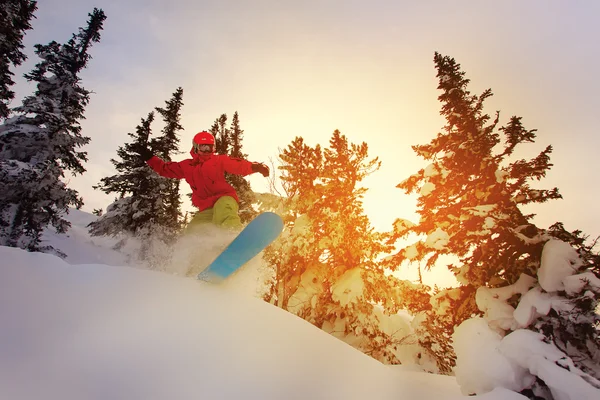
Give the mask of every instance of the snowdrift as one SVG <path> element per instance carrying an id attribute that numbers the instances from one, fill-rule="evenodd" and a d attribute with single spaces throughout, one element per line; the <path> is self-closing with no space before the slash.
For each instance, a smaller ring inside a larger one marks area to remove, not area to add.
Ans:
<path id="1" fill-rule="evenodd" d="M 0 246 L 0 399 L 344 399 L 422 399 L 462 397 L 454 379 L 387 367 L 289 313 L 254 298 L 234 293 L 226 288 L 162 273 L 126 267 L 99 265 L 70 265 L 51 255 L 26 252 Z"/>

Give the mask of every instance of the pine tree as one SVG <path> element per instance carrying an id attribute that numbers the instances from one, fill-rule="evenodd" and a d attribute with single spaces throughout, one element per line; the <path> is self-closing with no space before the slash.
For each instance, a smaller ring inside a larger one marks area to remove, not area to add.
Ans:
<path id="1" fill-rule="evenodd" d="M 380 167 L 378 159 L 369 159 L 367 144 L 350 144 L 346 137 L 335 131 L 327 148 L 306 146 L 302 138 L 296 138 L 281 154 L 282 183 L 288 196 L 284 218 L 288 230 L 265 253 L 265 258 L 274 271 L 274 280 L 266 300 L 301 317 L 379 360 L 390 363 L 399 363 L 395 349 L 404 338 L 385 331 L 380 322 L 404 306 L 403 300 L 399 295 L 403 290 L 403 283 L 385 273 L 376 260 L 377 256 L 391 250 L 381 242 L 382 236 L 371 227 L 362 207 L 362 198 L 366 189 L 359 186 L 364 178 Z M 380 304 L 381 309 L 373 305 Z"/>
<path id="2" fill-rule="evenodd" d="M 156 115 L 152 111 L 136 128 L 136 132 L 128 134 L 133 140 L 116 150 L 120 160 L 110 159 L 117 171 L 116 175 L 103 178 L 97 188 L 108 194 L 115 193 L 119 196 L 108 208 L 106 213 L 89 225 L 91 234 L 95 236 L 104 235 L 123 236 L 117 247 L 125 246 L 129 237 L 135 237 L 141 244 L 136 257 L 154 267 L 163 264 L 169 255 L 169 248 L 180 232 L 183 221 L 180 209 L 179 181 L 162 177 L 149 168 L 141 155 L 143 149 L 147 148 L 165 161 L 170 161 L 173 154 L 177 152 L 179 142 L 178 133 L 182 128 L 180 121 L 180 113 L 182 105 L 183 89 L 179 87 L 166 103 L 164 108 L 157 107 L 156 112 L 161 115 L 165 124 L 161 136 L 153 139 L 151 126 Z"/>
<path id="3" fill-rule="evenodd" d="M 109 177 L 102 178 L 100 183 L 93 188 L 101 190 L 107 194 L 115 193 L 119 196 L 107 208 L 107 212 L 88 225 L 90 234 L 94 236 L 111 236 L 120 238 L 114 248 L 118 250 L 124 247 L 129 243 L 131 238 L 136 239 L 130 244 L 134 249 L 134 257 L 138 260 L 146 263 L 150 268 L 156 268 L 164 264 L 170 255 L 169 246 L 175 235 L 171 227 L 162 225 L 165 220 L 165 200 L 162 196 L 170 187 L 169 181 L 152 171 L 142 159 L 141 152 L 143 148 L 148 148 L 155 154 L 160 153 L 161 149 L 151 147 L 158 142 L 150 140 L 151 132 L 151 125 L 154 120 L 154 112 L 150 112 L 147 117 L 137 126 L 135 134 L 129 133 L 133 141 L 118 148 L 117 154 L 121 160 L 110 159 L 118 173 Z"/>
<path id="4" fill-rule="evenodd" d="M 211 127 L 210 132 L 215 138 L 215 152 L 218 154 L 228 154 L 230 145 L 230 131 L 226 126 L 228 118 L 226 114 L 222 114 L 219 118 L 217 118 Z"/>
<path id="5" fill-rule="evenodd" d="M 226 114 L 222 114 L 213 124 L 210 131 L 215 137 L 215 152 L 218 154 L 225 154 L 235 158 L 247 159 L 247 155 L 242 152 L 243 131 L 240 126 L 239 115 L 235 112 L 229 129 L 227 125 L 228 118 Z M 242 222 L 247 222 L 253 219 L 257 214 L 252 205 L 256 200 L 255 195 L 246 179 L 242 176 L 226 173 L 225 178 L 228 183 L 232 185 L 238 195 L 239 201 L 239 214 Z"/>
<path id="6" fill-rule="evenodd" d="M 173 94 L 173 96 L 166 104 L 165 108 L 156 108 L 156 111 L 162 116 L 165 126 L 162 132 L 163 135 L 153 140 L 152 148 L 155 149 L 155 154 L 166 161 L 171 161 L 173 155 L 177 154 L 180 140 L 177 133 L 183 129 L 180 122 L 181 116 L 180 112 L 183 105 L 183 90 L 180 86 Z M 180 181 L 173 179 L 163 178 L 166 190 L 158 195 L 164 200 L 164 210 L 157 217 L 157 223 L 166 230 L 170 232 L 165 239 L 167 241 L 173 241 L 180 230 L 182 225 L 181 203 L 180 194 Z"/>
<path id="7" fill-rule="evenodd" d="M 89 15 L 87 27 L 81 29 L 65 44 L 61 45 L 54 41 L 46 45 L 36 45 L 36 53 L 41 59 L 33 71 L 25 76 L 28 81 L 37 83 L 37 91 L 24 99 L 22 105 L 14 109 L 17 115 L 6 120 L 0 129 L 0 244 L 22 248 L 32 251 L 52 251 L 51 247 L 40 246 L 42 230 L 51 224 L 59 234 L 66 232 L 70 225 L 63 217 L 71 207 L 81 208 L 83 201 L 75 190 L 69 189 L 63 180 L 66 170 L 75 175 L 85 172 L 83 164 L 87 159 L 87 153 L 77 149 L 88 143 L 91 139 L 82 135 L 79 121 L 84 118 L 84 110 L 90 99 L 90 92 L 80 86 L 79 74 L 87 65 L 90 58 L 89 50 L 93 43 L 99 42 L 105 15 L 102 10 L 95 9 Z"/>
<path id="8" fill-rule="evenodd" d="M 120 160 L 110 159 L 117 171 L 116 175 L 102 178 L 100 183 L 93 187 L 107 194 L 114 193 L 118 196 L 112 204 L 108 206 L 107 212 L 95 221 L 89 224 L 90 234 L 94 236 L 117 236 L 123 233 L 134 236 L 147 229 L 152 223 L 154 217 L 153 206 L 157 201 L 156 190 L 157 186 L 155 176 L 142 159 L 141 150 L 149 146 L 151 131 L 151 125 L 154 119 L 154 113 L 150 112 L 146 118 L 142 118 L 134 133 L 127 133 L 134 140 L 118 148 L 117 153 Z"/>
<path id="9" fill-rule="evenodd" d="M 251 189 L 249 182 L 243 177 L 238 175 L 226 174 L 226 180 L 233 186 L 237 193 L 240 201 L 239 208 L 239 212 L 242 222 L 247 222 L 255 218 L 257 214 L 252 205 L 256 201 L 254 193 Z M 242 150 L 243 131 L 240 126 L 238 113 L 235 112 L 231 123 L 231 127 L 229 131 L 229 140 L 230 144 L 229 149 L 229 156 L 241 159 L 247 159 L 248 155 L 243 153 Z"/>
<path id="10" fill-rule="evenodd" d="M 6 0 L 0 3 L 0 31 L 1 35 L 0 46 L 0 120 L 8 118 L 9 114 L 9 105 L 14 96 L 14 92 L 9 89 L 15 83 L 12 79 L 13 74 L 10 70 L 10 65 L 19 66 L 27 57 L 22 51 L 24 47 L 22 43 L 25 32 L 32 28 L 30 21 L 34 17 L 34 13 L 37 9 L 37 1 L 29 0 Z"/>
<path id="11" fill-rule="evenodd" d="M 233 116 L 231 124 L 230 133 L 230 143 L 231 149 L 229 155 L 233 157 L 243 159 L 247 158 L 247 154 L 242 153 L 242 149 L 243 131 L 240 126 L 239 115 L 237 111 L 236 111 Z"/>
<path id="12" fill-rule="evenodd" d="M 429 144 L 412 146 L 416 153 L 432 163 L 397 186 L 409 193 L 418 193 L 418 212 L 421 218 L 418 224 L 397 223 L 388 243 L 394 243 L 410 234 L 417 234 L 419 239 L 387 259 L 387 266 L 392 268 L 406 261 L 426 264 L 427 268 L 435 267 L 440 255 L 453 255 L 459 262 L 449 266 L 461 286 L 436 292 L 430 300 L 434 310 L 424 319 L 421 343 L 430 348 L 443 372 L 450 372 L 455 360 L 450 341 L 453 329 L 474 314 L 482 314 L 476 301 L 476 294 L 480 288 L 500 288 L 515 284 L 523 274 L 535 277 L 540 267 L 541 256 L 544 245 L 552 236 L 558 237 L 567 235 L 560 225 L 548 230 L 538 228 L 532 222 L 533 214 L 524 214 L 521 209 L 523 205 L 544 202 L 561 197 L 557 189 L 540 189 L 532 187 L 532 183 L 541 180 L 552 165 L 549 156 L 553 148 L 549 145 L 537 156 L 530 160 L 509 161 L 516 148 L 525 143 L 534 143 L 537 131 L 524 128 L 521 117 L 512 116 L 506 125 L 498 128 L 500 113 L 493 119 L 483 111 L 484 101 L 493 94 L 489 88 L 477 97 L 468 91 L 469 81 L 455 59 L 436 53 L 434 58 L 440 90 L 441 113 L 446 119 L 445 128 Z M 588 333 L 579 338 L 582 343 L 598 337 L 593 314 L 596 301 L 586 302 L 586 309 L 579 309 L 586 317 L 578 328 Z M 558 327 L 570 317 L 555 315 L 550 317 L 553 322 L 553 328 L 544 332 L 548 338 L 559 346 L 568 334 Z M 587 248 L 587 263 L 583 263 L 582 270 L 598 272 L 598 260 Z M 510 301 L 515 307 L 520 298 L 516 296 Z M 530 329 L 545 330 L 539 325 Z"/>

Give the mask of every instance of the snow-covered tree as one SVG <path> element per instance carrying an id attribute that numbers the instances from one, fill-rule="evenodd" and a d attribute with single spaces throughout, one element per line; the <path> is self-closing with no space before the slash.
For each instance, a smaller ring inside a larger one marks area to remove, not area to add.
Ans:
<path id="1" fill-rule="evenodd" d="M 140 207 L 140 198 L 150 198 L 154 189 L 151 185 L 151 173 L 142 158 L 142 150 L 148 146 L 151 132 L 151 124 L 154 119 L 154 113 L 150 112 L 146 118 L 142 118 L 134 133 L 127 133 L 134 140 L 118 148 L 117 153 L 119 160 L 114 159 L 110 160 L 117 172 L 114 176 L 104 177 L 94 189 L 98 189 L 107 194 L 114 193 L 118 196 L 112 204 L 107 207 L 107 212 L 103 214 L 95 221 L 89 224 L 90 234 L 94 236 L 116 236 L 125 233 L 133 235 L 147 225 L 152 216 L 144 207 Z"/>
<path id="2" fill-rule="evenodd" d="M 14 109 L 16 115 L 6 120 L 0 128 L 0 244 L 22 248 L 32 251 L 49 251 L 53 248 L 41 246 L 41 235 L 44 228 L 50 224 L 60 233 L 66 232 L 70 225 L 63 217 L 71 207 L 81 208 L 83 201 L 75 190 L 68 188 L 64 180 L 65 172 L 70 172 L 74 175 L 86 172 L 83 164 L 87 159 L 87 153 L 78 149 L 89 142 L 90 138 L 82 135 L 80 121 L 84 116 L 84 110 L 90 99 L 90 92 L 81 86 L 78 74 L 86 67 L 90 58 L 89 49 L 94 43 L 99 42 L 105 15 L 101 9 L 94 9 L 85 28 L 81 28 L 65 45 L 54 41 L 46 45 L 36 45 L 36 53 L 41 59 L 33 71 L 25 76 L 28 81 L 37 82 L 37 89 L 34 94 L 25 98 L 21 106 Z"/>
<path id="3" fill-rule="evenodd" d="M 600 316 L 594 311 L 598 309 L 600 289 L 600 256 L 592 250 L 593 245 L 586 244 L 586 238 L 579 232 L 566 232 L 562 224 L 557 223 L 547 232 L 533 239 L 544 242 L 539 268 L 534 276 L 523 273 L 514 284 L 499 287 L 481 286 L 476 293 L 476 303 L 484 316 L 468 319 L 455 329 L 453 341 L 457 356 L 456 377 L 464 394 L 483 394 L 499 387 L 519 392 L 533 399 L 561 400 L 566 399 L 600 398 L 600 349 L 598 325 Z M 480 363 L 476 372 L 472 367 L 482 352 L 490 363 Z"/>
<path id="4" fill-rule="evenodd" d="M 14 92 L 9 89 L 15 83 L 12 79 L 13 74 L 10 70 L 10 66 L 20 66 L 27 57 L 22 51 L 24 47 L 22 43 L 25 32 L 32 28 L 30 22 L 37 8 L 37 1 L 29 0 L 6 0 L 0 3 L 0 120 L 7 118 L 9 115 L 9 105 L 14 96 Z"/>
<path id="5" fill-rule="evenodd" d="M 152 138 L 152 125 L 156 115 L 152 111 L 136 128 L 135 133 L 127 133 L 133 140 L 118 148 L 117 153 L 119 160 L 110 159 L 117 171 L 115 175 L 103 178 L 96 188 L 106 193 L 115 193 L 119 196 L 107 209 L 106 213 L 89 225 L 91 234 L 95 236 L 103 235 L 122 236 L 122 240 L 118 242 L 118 246 L 123 247 L 130 237 L 135 237 L 140 244 L 136 255 L 138 259 L 149 263 L 152 267 L 159 264 L 168 258 L 169 254 L 168 248 L 179 235 L 183 222 L 180 207 L 179 181 L 162 177 L 148 167 L 142 156 L 146 148 L 165 161 L 171 161 L 173 155 L 178 152 L 179 142 L 178 133 L 182 128 L 180 121 L 180 113 L 182 105 L 183 89 L 179 87 L 163 108 L 157 106 L 156 111 L 162 116 L 164 124 L 161 137 Z"/>
<path id="6" fill-rule="evenodd" d="M 359 184 L 367 176 L 378 169 L 380 164 L 377 159 L 369 159 L 367 144 L 351 144 L 339 131 L 335 131 L 327 149 L 307 146 L 301 138 L 296 138 L 281 154 L 282 183 L 288 196 L 284 217 L 287 227 L 283 234 L 265 253 L 265 258 L 274 271 L 274 279 L 266 300 L 297 315 L 375 358 L 388 363 L 403 362 L 399 346 L 412 339 L 410 328 L 396 313 L 404 307 L 402 295 L 406 284 L 386 274 L 377 261 L 378 256 L 390 249 L 381 242 L 382 236 L 371 227 L 362 207 L 362 198 L 366 189 Z"/>
<path id="7" fill-rule="evenodd" d="M 168 229 L 163 229 L 159 220 L 164 210 L 164 200 L 160 195 L 170 187 L 165 178 L 161 177 L 148 167 L 142 157 L 143 149 L 149 146 L 152 142 L 149 138 L 151 134 L 151 125 L 154 120 L 154 112 L 150 112 L 146 118 L 142 118 L 141 123 L 136 128 L 136 132 L 127 134 L 134 140 L 118 148 L 117 153 L 120 160 L 110 159 L 117 171 L 115 175 L 103 178 L 95 188 L 101 190 L 107 194 L 114 193 L 119 196 L 107 208 L 107 212 L 88 225 L 92 236 L 107 236 L 122 237 L 115 247 L 120 248 L 124 246 L 130 238 L 136 238 L 141 245 L 136 256 L 141 261 L 154 261 L 154 254 L 151 248 L 156 242 L 154 238 L 164 239 L 165 233 Z M 153 147 L 148 147 L 155 153 Z"/>
<path id="8" fill-rule="evenodd" d="M 551 145 L 532 159 L 509 159 L 522 144 L 535 142 L 536 130 L 525 130 L 520 117 L 513 116 L 506 125 L 499 127 L 499 112 L 493 119 L 483 111 L 484 101 L 493 94 L 490 89 L 477 96 L 468 91 L 469 80 L 454 59 L 436 53 L 434 59 L 441 92 L 442 114 L 446 119 L 446 127 L 429 144 L 412 146 L 416 153 L 432 163 L 398 185 L 408 193 L 418 193 L 418 212 L 421 218 L 418 224 L 397 223 L 388 243 L 392 243 L 411 234 L 419 235 L 417 242 L 404 247 L 387 259 L 388 266 L 399 265 L 405 261 L 422 263 L 431 269 L 441 255 L 453 255 L 459 262 L 449 266 L 461 286 L 436 292 L 431 300 L 432 312 L 424 317 L 421 341 L 437 357 L 441 370 L 449 372 L 454 364 L 454 356 L 450 344 L 450 337 L 454 328 L 473 315 L 483 313 L 475 299 L 481 288 L 495 289 L 513 285 L 525 275 L 535 277 L 539 273 L 544 245 L 554 236 L 574 245 L 578 244 L 587 261 L 576 264 L 577 272 L 598 275 L 597 257 L 560 224 L 546 230 L 537 227 L 531 222 L 534 215 L 523 213 L 521 206 L 561 198 L 557 189 L 541 189 L 533 187 L 533 183 L 543 178 L 550 167 Z M 528 327 L 538 330 L 559 347 L 578 347 L 578 354 L 585 353 L 575 365 L 586 370 L 584 359 L 598 359 L 598 345 L 597 315 L 594 310 L 597 300 L 597 293 L 590 296 L 569 301 L 582 303 L 575 313 L 549 312 L 547 322 Z M 506 301 L 515 308 L 521 297 L 516 295 Z M 583 349 L 595 340 L 596 345 Z"/>

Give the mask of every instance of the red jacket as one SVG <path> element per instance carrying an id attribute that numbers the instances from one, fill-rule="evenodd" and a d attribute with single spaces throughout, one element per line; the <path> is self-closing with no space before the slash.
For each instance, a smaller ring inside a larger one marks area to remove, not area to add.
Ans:
<path id="1" fill-rule="evenodd" d="M 231 196 L 239 202 L 237 194 L 232 186 L 225 181 L 224 172 L 244 176 L 252 173 L 252 163 L 245 160 L 230 157 L 226 155 L 200 155 L 190 150 L 193 158 L 175 162 L 166 162 L 155 156 L 148 160 L 147 164 L 161 176 L 170 178 L 185 179 L 192 189 L 192 204 L 202 210 L 213 207 L 214 203 L 222 196 Z"/>

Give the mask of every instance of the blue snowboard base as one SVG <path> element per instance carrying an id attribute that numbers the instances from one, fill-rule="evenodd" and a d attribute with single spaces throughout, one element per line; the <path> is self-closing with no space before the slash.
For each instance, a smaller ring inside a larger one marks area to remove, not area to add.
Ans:
<path id="1" fill-rule="evenodd" d="M 224 280 L 257 255 L 276 239 L 282 231 L 284 226 L 281 217 L 274 213 L 270 212 L 265 212 L 260 214 L 247 225 L 239 234 L 210 265 L 198 274 L 198 279 L 209 282 L 218 283 Z"/>

